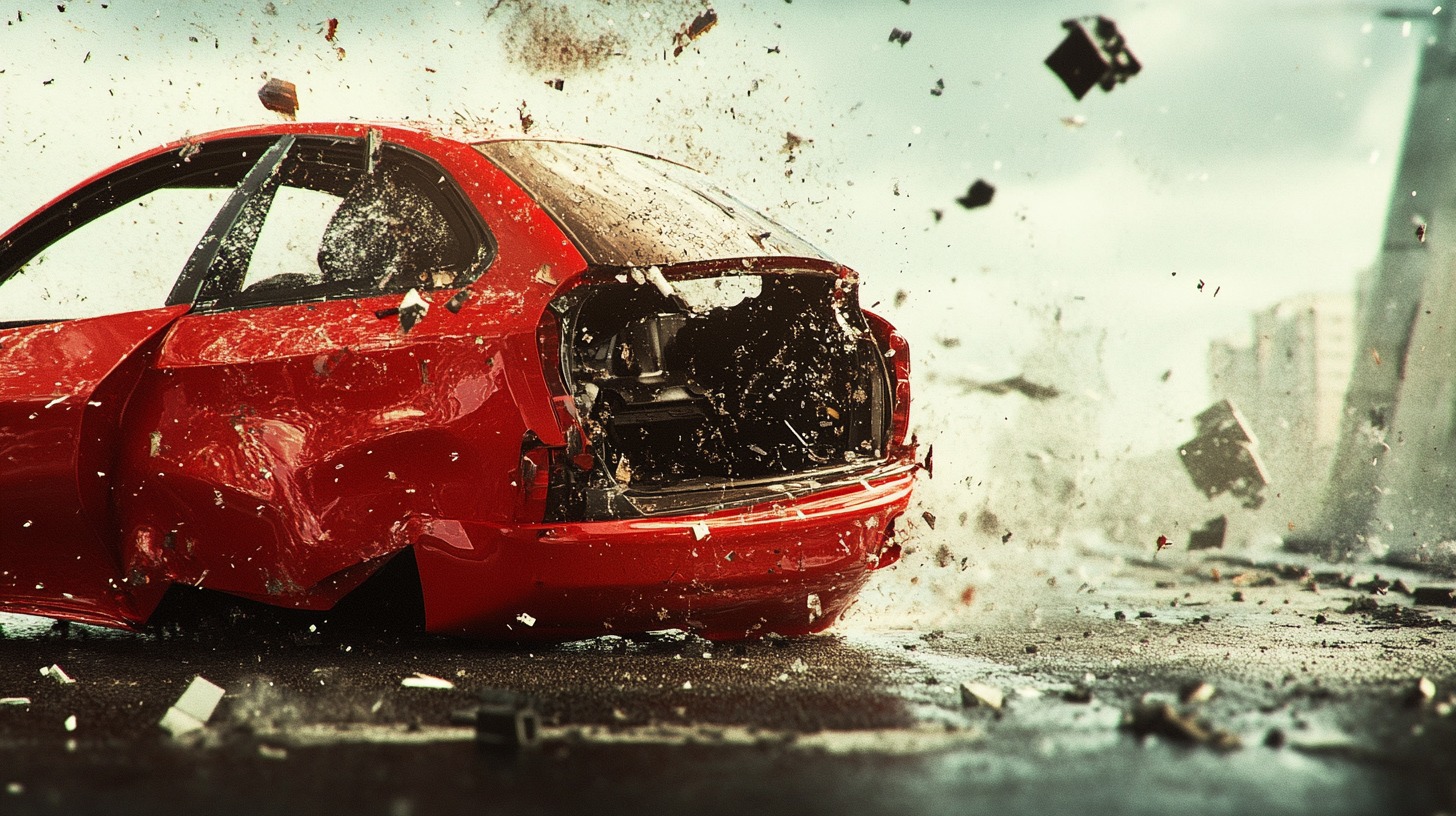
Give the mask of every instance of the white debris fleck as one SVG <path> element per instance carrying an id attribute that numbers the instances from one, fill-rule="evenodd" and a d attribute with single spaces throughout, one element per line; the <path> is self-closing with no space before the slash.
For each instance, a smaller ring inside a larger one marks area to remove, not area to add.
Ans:
<path id="1" fill-rule="evenodd" d="M 527 627 L 533 627 L 536 621 L 536 618 L 527 613 L 523 612 L 516 616 L 516 619 Z"/>
<path id="2" fill-rule="evenodd" d="M 554 286 L 558 284 L 557 279 L 553 276 L 550 264 L 543 264 L 534 271 L 533 278 L 535 282 L 550 286 Z"/>
<path id="3" fill-rule="evenodd" d="M 195 676 L 187 688 L 174 704 L 167 710 L 159 724 L 165 730 L 175 738 L 203 728 L 207 723 L 224 694 L 224 689 L 199 676 Z"/>
<path id="4" fill-rule="evenodd" d="M 813 622 L 823 615 L 822 603 L 817 593 L 812 593 L 807 596 L 806 603 L 809 613 L 809 621 Z"/>
<path id="5" fill-rule="evenodd" d="M 62 685 L 74 684 L 76 681 L 70 676 L 57 664 L 52 664 L 51 666 L 41 668 L 39 673 L 43 676 L 49 677 Z"/>
<path id="6" fill-rule="evenodd" d="M 808 668 L 807 664 L 800 658 L 796 658 L 789 668 L 794 672 L 800 674 L 807 672 Z"/>
<path id="7" fill-rule="evenodd" d="M 77 716 L 71 713 L 64 722 L 64 727 L 67 732 L 73 732 L 77 729 L 78 723 Z"/>
<path id="8" fill-rule="evenodd" d="M 68 399 L 69 395 L 63 395 L 48 402 L 44 407 L 46 408 L 50 408 L 63 402 Z"/>
<path id="9" fill-rule="evenodd" d="M 960 689 L 963 706 L 970 707 L 985 706 L 997 711 L 1001 711 L 1004 701 L 1004 694 L 1000 689 L 987 685 L 968 681 L 961 684 Z"/>
<path id="10" fill-rule="evenodd" d="M 284 747 L 279 747 L 266 744 L 259 744 L 258 749 L 259 756 L 266 759 L 279 760 L 283 760 L 287 758 L 287 751 Z"/>
<path id="11" fill-rule="evenodd" d="M 672 298 L 675 293 L 673 286 L 663 275 L 660 268 L 656 266 L 651 266 L 646 271 L 645 278 L 652 283 L 665 298 Z"/>
<path id="12" fill-rule="evenodd" d="M 411 677 L 402 678 L 401 687 L 412 688 L 420 688 L 446 690 L 455 688 L 454 683 L 446 679 L 417 672 Z"/>
<path id="13" fill-rule="evenodd" d="M 700 541 L 706 540 L 710 537 L 711 533 L 709 526 L 705 523 L 699 522 L 691 525 L 691 529 L 695 540 Z"/>
<path id="14" fill-rule="evenodd" d="M 31 704 L 31 699 L 28 697 L 4 697 L 0 699 L 0 706 L 27 706 Z"/>
<path id="15" fill-rule="evenodd" d="M 150 434 L 150 443 L 149 456 L 155 458 L 161 453 L 161 442 L 162 436 L 161 431 L 152 431 Z"/>
<path id="16" fill-rule="evenodd" d="M 419 309 L 419 317 L 423 318 L 428 311 L 430 305 L 416 288 L 411 288 L 404 296 L 398 307 L 401 312 L 411 309 Z"/>
<path id="17" fill-rule="evenodd" d="M 682 686 L 682 690 L 691 690 L 693 687 L 691 681 L 685 681 Z"/>

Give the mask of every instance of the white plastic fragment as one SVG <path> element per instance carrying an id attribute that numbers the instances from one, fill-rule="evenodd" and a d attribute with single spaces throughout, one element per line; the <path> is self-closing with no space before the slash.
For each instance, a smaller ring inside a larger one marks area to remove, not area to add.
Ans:
<path id="1" fill-rule="evenodd" d="M 659 267 L 655 266 L 651 266 L 646 271 L 645 276 L 648 281 L 652 283 L 665 298 L 671 298 L 675 295 L 675 290 L 670 282 L 666 280 Z"/>
<path id="2" fill-rule="evenodd" d="M 76 715 L 72 714 L 64 721 L 64 727 L 67 732 L 73 732 L 77 729 L 78 723 Z"/>
<path id="3" fill-rule="evenodd" d="M 224 689 L 199 676 L 195 676 L 187 688 L 174 704 L 167 711 L 159 723 L 173 738 L 204 728 L 224 694 Z"/>
<path id="4" fill-rule="evenodd" d="M 447 690 L 455 687 L 453 682 L 443 678 L 417 672 L 411 677 L 402 678 L 401 687 Z"/>
<path id="5" fill-rule="evenodd" d="M 699 522 L 691 524 L 691 530 L 696 541 L 702 541 L 707 539 L 711 536 L 711 531 L 709 527 L 706 523 Z"/>
<path id="6" fill-rule="evenodd" d="M 960 690 L 963 705 L 967 707 L 974 707 L 985 706 L 997 711 L 1001 711 L 1004 701 L 1004 693 L 999 689 L 988 685 L 966 681 L 961 684 Z"/>
<path id="7" fill-rule="evenodd" d="M 47 403 L 44 407 L 48 409 L 63 402 L 68 399 L 69 395 L 63 395 L 53 399 Z"/>
<path id="8" fill-rule="evenodd" d="M 0 699 L 0 706 L 27 706 L 31 704 L 31 699 L 28 697 L 4 697 Z"/>
<path id="9" fill-rule="evenodd" d="M 57 664 L 52 664 L 51 666 L 41 668 L 39 673 L 43 676 L 49 677 L 62 685 L 67 685 L 74 684 L 76 681 L 71 677 Z"/>
<path id="10" fill-rule="evenodd" d="M 527 627 L 533 627 L 536 621 L 536 618 L 527 613 L 523 612 L 516 616 L 516 619 Z"/>
<path id="11" fill-rule="evenodd" d="M 398 307 L 401 311 L 412 309 L 418 309 L 421 319 L 427 313 L 430 305 L 422 296 L 418 289 L 412 287 L 404 296 Z"/>
<path id="12" fill-rule="evenodd" d="M 823 615 L 821 599 L 817 593 L 810 593 L 807 597 L 806 604 L 809 614 L 809 622 L 813 622 Z"/>

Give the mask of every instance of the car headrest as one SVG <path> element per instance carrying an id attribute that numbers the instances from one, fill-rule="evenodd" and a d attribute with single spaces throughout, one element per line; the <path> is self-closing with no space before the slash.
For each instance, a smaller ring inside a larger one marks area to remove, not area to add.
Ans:
<path id="1" fill-rule="evenodd" d="M 360 179 L 346 195 L 324 231 L 317 258 L 323 282 L 353 281 L 362 288 L 386 289 L 409 282 L 411 286 L 448 263 L 451 233 L 438 207 L 401 169 L 387 165 Z"/>

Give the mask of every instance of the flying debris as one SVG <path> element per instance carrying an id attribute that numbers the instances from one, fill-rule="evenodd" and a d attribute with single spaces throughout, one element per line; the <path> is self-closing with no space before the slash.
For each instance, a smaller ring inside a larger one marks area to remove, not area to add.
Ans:
<path id="1" fill-rule="evenodd" d="M 1199 431 L 1197 436 L 1180 447 L 1179 454 L 1195 485 L 1211 499 L 1225 492 L 1242 499 L 1243 507 L 1257 509 L 1264 501 L 1263 491 L 1268 483 L 1267 474 L 1257 452 L 1257 441 L 1250 431 L 1242 415 L 1231 402 L 1223 399 L 1195 417 Z"/>
<path id="2" fill-rule="evenodd" d="M 1227 516 L 1220 516 L 1206 522 L 1202 527 L 1190 533 L 1188 548 L 1191 550 L 1222 549 L 1226 534 L 1228 520 Z"/>
<path id="3" fill-rule="evenodd" d="M 279 113 L 291 119 L 295 118 L 299 105 L 296 87 L 294 83 L 276 78 L 270 78 L 258 92 L 259 99 L 266 109 Z"/>
<path id="4" fill-rule="evenodd" d="M 957 203 L 967 209 L 973 209 L 987 205 L 992 201 L 995 191 L 995 187 L 983 180 L 979 179 L 970 186 L 965 195 L 956 199 Z"/>
<path id="5" fill-rule="evenodd" d="M 889 38 L 889 42 L 897 42 L 902 46 L 908 43 L 912 36 L 912 32 L 908 31 L 903 31 L 897 28 L 892 28 Z"/>
<path id="6" fill-rule="evenodd" d="M 674 57 L 679 56 L 688 44 L 702 36 L 712 29 L 717 24 L 719 17 L 714 9 L 708 8 L 695 18 L 686 28 L 675 35 L 675 45 L 673 53 Z"/>
<path id="7" fill-rule="evenodd" d="M 1140 72 L 1141 65 L 1128 49 L 1114 22 L 1104 16 L 1065 20 L 1062 25 L 1068 32 L 1067 36 L 1045 61 L 1046 65 L 1061 79 L 1076 99 L 1080 100 L 1097 84 L 1106 92 Z"/>

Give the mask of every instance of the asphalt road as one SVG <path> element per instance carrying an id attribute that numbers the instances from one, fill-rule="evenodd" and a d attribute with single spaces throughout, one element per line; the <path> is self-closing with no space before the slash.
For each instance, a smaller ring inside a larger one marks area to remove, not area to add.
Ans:
<path id="1" fill-rule="evenodd" d="M 987 613 L 997 595 L 989 587 L 950 629 L 889 628 L 874 617 L 825 636 L 733 645 L 670 634 L 641 641 L 606 639 L 549 647 L 495 647 L 406 635 L 341 630 L 328 623 L 205 622 L 186 631 L 130 635 L 74 626 L 63 634 L 38 619 L 0 618 L 0 697 L 29 697 L 29 704 L 0 705 L 0 813 L 350 813 L 371 814 L 623 812 L 763 813 L 1435 813 L 1456 811 L 1456 721 L 1447 698 L 1456 687 L 1456 630 L 1451 609 L 1413 606 L 1398 586 L 1378 596 L 1312 564 L 1316 574 L 1229 561 L 1128 561 L 1075 553 L 1102 566 L 1094 583 L 1065 580 L 1036 594 L 1032 616 Z M 475 705 L 482 688 L 533 694 L 542 722 L 539 745 L 521 750 L 478 747 L 472 726 L 451 724 L 451 712 Z M 227 690 L 205 729 L 174 739 L 157 722 L 198 674 Z M 961 682 L 981 683 L 1007 695 L 1002 710 L 963 705 Z M 1357 585 L 1378 572 L 1414 584 L 1438 578 L 1365 566 L 1347 570 Z M 454 689 L 406 688 L 400 682 L 418 672 L 449 680 Z M 54 663 L 76 681 L 64 685 L 39 670 Z M 1179 702 L 1200 681 L 1206 701 Z M 1027 593 L 1019 586 L 999 600 L 1003 607 Z M 1424 676 L 1435 689 L 1429 700 L 1417 691 Z"/>

